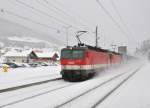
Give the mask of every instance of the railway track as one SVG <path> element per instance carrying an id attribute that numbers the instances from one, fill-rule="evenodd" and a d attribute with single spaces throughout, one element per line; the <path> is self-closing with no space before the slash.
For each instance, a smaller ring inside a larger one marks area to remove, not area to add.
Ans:
<path id="1" fill-rule="evenodd" d="M 39 96 L 53 92 L 58 90 L 72 86 L 78 83 L 68 83 L 70 84 L 66 84 L 62 86 L 57 87 L 53 89 L 47 90 L 43 92 L 38 93 L 34 95 L 25 97 L 11 102 L 9 102 L 5 104 L 0 105 L 0 108 L 1 108 L 15 104 L 22 102 L 26 100 L 28 100 Z M 43 89 L 48 89 L 48 87 L 47 87 Z M 41 84 L 43 84 L 42 82 Z M 40 88 L 39 90 L 41 90 Z M 53 81 L 54 81 L 54 80 L 53 79 Z"/>
<path id="2" fill-rule="evenodd" d="M 134 75 L 142 68 L 139 68 L 135 70 L 135 71 L 122 81 L 110 91 L 99 100 L 90 108 L 95 108 L 99 105 L 105 100 L 114 92 L 116 91 L 114 90 L 116 90 L 121 86 Z"/>
<path id="3" fill-rule="evenodd" d="M 51 79 L 43 81 L 36 82 L 34 83 L 26 84 L 18 86 L 8 88 L 2 89 L 1 88 L 0 93 L 8 92 L 21 89 L 33 86 L 39 85 L 50 82 L 55 81 L 63 79 L 61 77 L 59 78 Z"/>
<path id="4" fill-rule="evenodd" d="M 75 97 L 74 97 L 71 99 L 67 101 L 56 106 L 55 107 L 55 108 L 59 108 L 67 106 L 69 103 L 71 105 L 72 102 L 81 97 L 93 91 L 94 90 L 98 89 L 99 88 L 112 81 L 124 75 L 125 74 L 127 73 L 125 72 L 123 73 L 113 77 L 110 79 L 96 86 L 81 94 Z M 106 97 L 108 97 L 114 92 L 130 78 L 135 74 L 142 68 L 140 67 L 138 68 L 133 72 L 126 77 L 123 81 L 119 82 L 120 83 L 116 86 L 101 98 L 93 105 L 89 108 L 95 108 L 99 105 L 105 100 L 108 98 Z"/>

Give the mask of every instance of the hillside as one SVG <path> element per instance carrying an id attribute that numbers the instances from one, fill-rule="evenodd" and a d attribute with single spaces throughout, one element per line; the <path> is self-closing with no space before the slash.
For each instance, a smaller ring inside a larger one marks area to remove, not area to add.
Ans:
<path id="1" fill-rule="evenodd" d="M 0 18 L 0 46 L 17 46 L 22 47 L 26 46 L 31 47 L 46 47 L 59 46 L 56 41 L 58 41 L 52 38 L 52 37 L 38 32 L 27 28 L 18 24 L 5 20 Z"/>

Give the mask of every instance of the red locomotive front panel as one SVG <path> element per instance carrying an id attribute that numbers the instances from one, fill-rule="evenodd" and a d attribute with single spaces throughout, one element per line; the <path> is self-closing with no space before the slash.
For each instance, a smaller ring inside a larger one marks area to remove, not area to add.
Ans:
<path id="1" fill-rule="evenodd" d="M 61 52 L 61 65 L 84 65 L 85 63 L 85 49 L 63 49 Z"/>

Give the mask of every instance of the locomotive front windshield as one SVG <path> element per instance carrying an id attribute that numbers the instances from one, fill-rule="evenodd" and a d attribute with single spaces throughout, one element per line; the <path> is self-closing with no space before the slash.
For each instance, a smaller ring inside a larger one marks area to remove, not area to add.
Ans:
<path id="1" fill-rule="evenodd" d="M 61 58 L 70 59 L 82 59 L 84 56 L 84 50 L 76 50 L 78 49 L 74 50 L 68 49 L 70 50 L 65 49 L 67 50 L 62 50 L 61 54 Z"/>

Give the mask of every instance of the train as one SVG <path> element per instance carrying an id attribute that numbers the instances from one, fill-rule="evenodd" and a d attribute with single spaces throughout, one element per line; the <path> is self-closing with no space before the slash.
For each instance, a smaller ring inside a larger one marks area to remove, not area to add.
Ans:
<path id="1" fill-rule="evenodd" d="M 111 51 L 104 49 L 88 45 L 80 44 L 78 44 L 78 45 L 70 47 L 63 48 L 61 51 L 61 56 L 60 60 L 61 66 L 61 74 L 63 79 L 65 80 L 72 81 L 76 81 L 85 80 L 89 78 L 90 78 L 95 75 L 95 73 L 99 72 L 103 69 L 110 66 L 111 65 L 117 65 L 121 63 L 123 59 L 122 54 L 116 53 L 118 52 Z"/>

